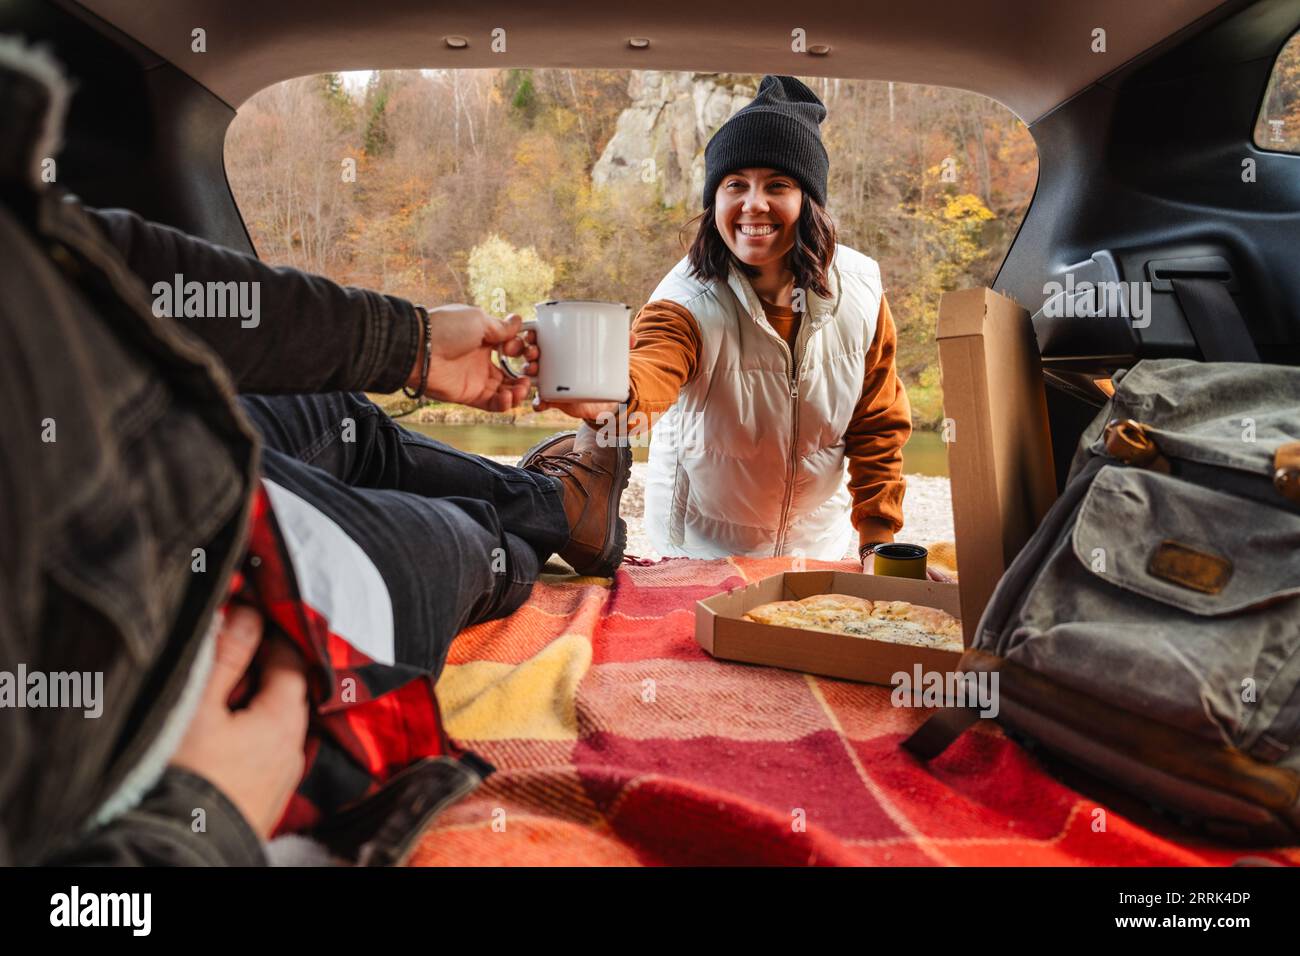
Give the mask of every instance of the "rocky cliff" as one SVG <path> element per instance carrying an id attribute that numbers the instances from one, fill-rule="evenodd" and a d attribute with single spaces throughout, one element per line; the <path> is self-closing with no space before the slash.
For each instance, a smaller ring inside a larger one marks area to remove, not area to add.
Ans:
<path id="1" fill-rule="evenodd" d="M 653 184 L 663 205 L 685 204 L 692 209 L 699 209 L 704 179 L 704 149 L 710 137 L 724 121 L 751 101 L 757 89 L 752 79 L 732 74 L 680 72 L 632 71 L 629 81 L 629 94 L 633 102 L 620 113 L 615 132 L 594 167 L 592 177 L 595 185 Z"/>

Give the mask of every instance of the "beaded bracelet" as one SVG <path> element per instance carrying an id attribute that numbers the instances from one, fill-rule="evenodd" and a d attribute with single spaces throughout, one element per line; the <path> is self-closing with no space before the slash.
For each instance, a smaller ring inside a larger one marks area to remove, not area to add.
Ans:
<path id="1" fill-rule="evenodd" d="M 420 306 L 414 306 L 421 320 L 423 332 L 423 352 L 422 373 L 418 389 L 413 390 L 408 386 L 403 386 L 402 394 L 411 399 L 418 399 L 423 398 L 427 387 L 431 361 L 431 322 L 426 309 Z"/>
<path id="2" fill-rule="evenodd" d="M 864 562 L 868 555 L 873 553 L 876 548 L 888 542 L 874 542 L 868 544 L 862 545 L 859 550 L 859 560 Z"/>

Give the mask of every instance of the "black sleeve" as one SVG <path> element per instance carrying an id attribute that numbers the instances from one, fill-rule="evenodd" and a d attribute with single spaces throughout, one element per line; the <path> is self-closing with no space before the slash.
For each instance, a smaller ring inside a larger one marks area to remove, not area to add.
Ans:
<path id="1" fill-rule="evenodd" d="M 127 210 L 88 210 L 135 274 L 142 279 L 157 314 L 170 314 L 210 346 L 228 367 L 240 391 L 269 394 L 367 390 L 386 394 L 404 385 L 417 359 L 421 327 L 418 315 L 409 301 L 344 285 L 288 267 L 273 268 L 252 257 L 146 220 Z M 204 309 L 217 315 L 185 315 L 185 285 L 194 282 L 202 284 Z M 181 302 L 174 302 L 178 282 L 182 291 Z"/>
<path id="2" fill-rule="evenodd" d="M 231 801 L 205 778 L 177 767 L 170 767 L 142 803 L 44 862 L 50 865 L 173 866 L 264 866 L 267 860 L 260 839 Z"/>

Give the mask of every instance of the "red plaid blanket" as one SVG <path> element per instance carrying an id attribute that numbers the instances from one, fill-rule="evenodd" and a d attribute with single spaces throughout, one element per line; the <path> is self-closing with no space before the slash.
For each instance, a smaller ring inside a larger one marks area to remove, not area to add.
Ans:
<path id="1" fill-rule="evenodd" d="M 672 560 L 644 567 L 625 564 L 612 582 L 544 575 L 526 605 L 508 619 L 474 627 L 458 637 L 437 688 L 449 734 L 500 768 L 479 790 L 441 815 L 412 858 L 412 865 L 543 864 L 1202 865 L 1229 864 L 1249 851 L 1216 847 L 1137 819 L 1123 806 L 1066 786 L 990 722 L 982 722 L 930 765 L 919 764 L 898 745 L 928 712 L 890 706 L 890 689 L 713 660 L 694 641 L 694 601 L 790 568 L 790 559 L 736 559 L 714 561 Z M 1300 863 L 1300 848 L 1250 852 L 1279 862 Z M 808 567 L 853 569 L 850 565 L 808 561 Z"/>

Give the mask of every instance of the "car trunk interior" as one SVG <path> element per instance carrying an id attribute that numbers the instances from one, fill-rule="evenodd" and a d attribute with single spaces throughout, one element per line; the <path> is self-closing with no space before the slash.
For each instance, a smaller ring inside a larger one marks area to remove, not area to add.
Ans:
<path id="1" fill-rule="evenodd" d="M 125 207 L 236 249 L 254 251 L 226 181 L 222 152 L 226 131 L 239 105 L 260 89 L 293 76 L 349 69 L 547 67 L 781 72 L 957 86 L 992 97 L 1028 123 L 1039 153 L 1038 190 L 993 285 L 1032 312 L 1045 370 L 1058 482 L 1063 484 L 1078 435 L 1105 399 L 1096 382 L 1144 357 L 1237 358 L 1243 339 L 1261 362 L 1300 363 L 1300 271 L 1294 268 L 1295 241 L 1300 231 L 1300 156 L 1257 148 L 1251 135 L 1277 53 L 1300 24 L 1298 0 L 1178 0 L 1155 5 L 1103 0 L 1083 5 L 1038 2 L 835 3 L 795 16 L 785 4 L 763 1 L 745 8 L 667 2 L 643 11 L 573 5 L 574 15 L 522 2 L 459 8 L 406 0 L 363 11 L 348 3 L 188 0 L 148 6 L 126 0 L 0 0 L 0 29 L 47 43 L 77 82 L 59 178 L 90 205 Z M 1151 283 L 1149 309 L 1142 322 L 1064 315 L 1048 289 L 1085 282 Z M 1195 331 L 1173 285 L 1177 279 L 1221 285 L 1236 308 L 1220 309 L 1216 342 Z M 791 52 L 791 31 L 804 29 L 810 49 L 829 46 L 822 54 Z M 1106 29 L 1107 52 L 1094 52 L 1089 43 L 1097 26 Z M 493 52 L 492 30 L 504 24 L 505 50 Z M 205 51 L 192 50 L 193 29 L 205 30 Z M 447 36 L 464 36 L 467 47 L 451 48 Z M 630 46 L 632 36 L 650 40 L 644 48 Z"/>

